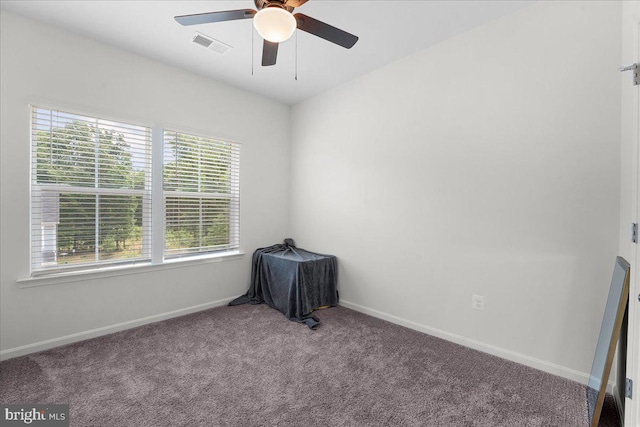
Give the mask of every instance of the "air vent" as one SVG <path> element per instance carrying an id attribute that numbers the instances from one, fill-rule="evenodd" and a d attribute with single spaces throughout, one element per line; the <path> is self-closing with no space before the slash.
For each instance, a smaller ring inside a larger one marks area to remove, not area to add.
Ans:
<path id="1" fill-rule="evenodd" d="M 233 47 L 211 37 L 198 32 L 193 35 L 192 41 L 197 44 L 213 51 L 221 55 L 223 55 Z"/>

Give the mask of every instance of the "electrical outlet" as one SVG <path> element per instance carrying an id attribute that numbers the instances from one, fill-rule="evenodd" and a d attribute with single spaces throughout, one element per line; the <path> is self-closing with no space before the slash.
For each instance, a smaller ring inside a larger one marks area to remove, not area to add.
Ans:
<path id="1" fill-rule="evenodd" d="M 484 296 L 472 294 L 472 303 L 471 305 L 473 309 L 482 310 L 484 310 Z"/>

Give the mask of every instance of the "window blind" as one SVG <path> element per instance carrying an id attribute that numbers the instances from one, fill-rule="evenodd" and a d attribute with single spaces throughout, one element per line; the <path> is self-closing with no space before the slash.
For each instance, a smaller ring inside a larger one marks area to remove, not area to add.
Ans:
<path id="1" fill-rule="evenodd" d="M 165 236 L 164 257 L 168 258 L 226 250 L 238 249 L 239 243 L 239 168 L 240 146 L 236 143 L 165 129 L 164 136 L 163 176 L 165 223 Z"/>
<path id="2" fill-rule="evenodd" d="M 41 107 L 32 107 L 31 137 L 32 141 L 31 238 L 31 273 L 115 263 L 128 263 L 151 258 L 151 131 L 149 127 L 113 121 Z"/>

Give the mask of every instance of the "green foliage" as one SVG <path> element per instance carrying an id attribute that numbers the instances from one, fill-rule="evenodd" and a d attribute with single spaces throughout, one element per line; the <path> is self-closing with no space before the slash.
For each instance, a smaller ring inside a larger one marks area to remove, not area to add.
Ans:
<path id="1" fill-rule="evenodd" d="M 101 244 L 101 250 L 108 253 L 109 252 L 113 252 L 117 250 L 116 243 L 115 239 L 111 236 L 106 236 L 108 237 L 103 238 Z"/>
<path id="2" fill-rule="evenodd" d="M 124 140 L 123 134 L 107 129 L 97 127 L 84 121 L 74 120 L 48 131 L 38 131 L 36 136 L 37 146 L 37 182 L 46 188 L 46 184 L 66 185 L 70 187 L 70 193 L 60 193 L 59 206 L 59 218 L 57 242 L 59 252 L 70 252 L 75 249 L 77 253 L 85 253 L 95 251 L 96 243 L 96 225 L 98 229 L 98 247 L 101 252 L 111 252 L 125 249 L 127 240 L 134 235 L 134 227 L 142 225 L 142 197 L 131 195 L 108 195 L 74 194 L 71 187 L 78 187 L 128 189 L 143 189 L 145 181 L 144 172 L 134 170 L 129 144 Z"/>
<path id="3" fill-rule="evenodd" d="M 187 247 L 193 247 L 198 245 L 198 240 L 196 235 L 193 230 L 189 230 L 185 229 L 183 230 L 178 227 L 167 227 L 165 234 L 165 247 L 168 249 L 175 249 Z"/>
<path id="4" fill-rule="evenodd" d="M 36 182 L 46 189 L 46 185 L 69 186 L 69 192 L 59 192 L 59 220 L 57 228 L 58 253 L 66 253 L 64 262 L 77 262 L 92 261 L 96 251 L 101 259 L 134 257 L 141 252 L 143 211 L 142 195 L 99 195 L 74 192 L 77 187 L 144 190 L 149 181 L 144 170 L 136 170 L 130 148 L 123 134 L 80 120 L 70 120 L 63 126 L 36 133 L 37 155 Z M 229 203 L 231 167 L 228 156 L 229 143 L 177 133 L 166 140 L 163 174 L 165 191 L 193 192 L 196 197 L 172 196 L 167 198 L 165 206 L 166 222 L 166 248 L 185 252 L 192 248 L 215 249 L 229 244 Z M 205 197 L 198 197 L 195 193 L 210 193 Z"/>
<path id="5" fill-rule="evenodd" d="M 230 194 L 230 183 L 231 167 L 228 159 L 229 143 L 178 133 L 173 133 L 171 138 L 165 138 L 165 159 L 163 177 L 165 190 L 172 191 L 201 192 Z"/>
<path id="6" fill-rule="evenodd" d="M 75 249 L 80 252 L 91 251 L 95 249 L 95 227 L 96 197 L 92 195 L 80 194 L 62 194 L 60 197 L 60 220 L 58 226 L 57 244 L 60 252 L 69 252 Z"/>
<path id="7" fill-rule="evenodd" d="M 230 238 L 229 233 L 229 224 L 227 215 L 219 215 L 213 218 L 213 224 L 207 227 L 206 226 L 206 231 L 203 237 L 203 246 L 212 247 L 224 245 L 228 244 Z"/>
<path id="8" fill-rule="evenodd" d="M 229 244 L 229 201 L 227 197 L 231 191 L 231 167 L 228 157 L 230 146 L 225 142 L 178 133 L 172 133 L 169 138 L 165 138 L 165 159 L 163 179 L 164 191 L 170 191 L 193 193 L 211 193 L 206 197 L 183 197 L 179 195 L 167 197 L 165 205 L 166 219 L 166 245 L 167 249 L 190 248 L 208 248 L 212 250 Z"/>

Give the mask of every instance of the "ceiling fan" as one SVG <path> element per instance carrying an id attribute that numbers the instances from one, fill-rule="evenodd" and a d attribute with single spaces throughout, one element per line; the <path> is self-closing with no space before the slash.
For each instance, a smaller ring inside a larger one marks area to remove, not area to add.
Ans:
<path id="1" fill-rule="evenodd" d="M 176 16 L 175 20 L 184 26 L 245 19 L 253 19 L 253 24 L 257 31 L 264 40 L 262 59 L 262 66 L 268 66 L 275 65 L 277 57 L 279 43 L 285 41 L 290 38 L 296 28 L 314 35 L 345 48 L 350 49 L 358 41 L 358 37 L 335 27 L 300 13 L 293 14 L 293 10 L 305 4 L 308 0 L 253 0 L 258 10 L 248 9 L 233 10 Z"/>

